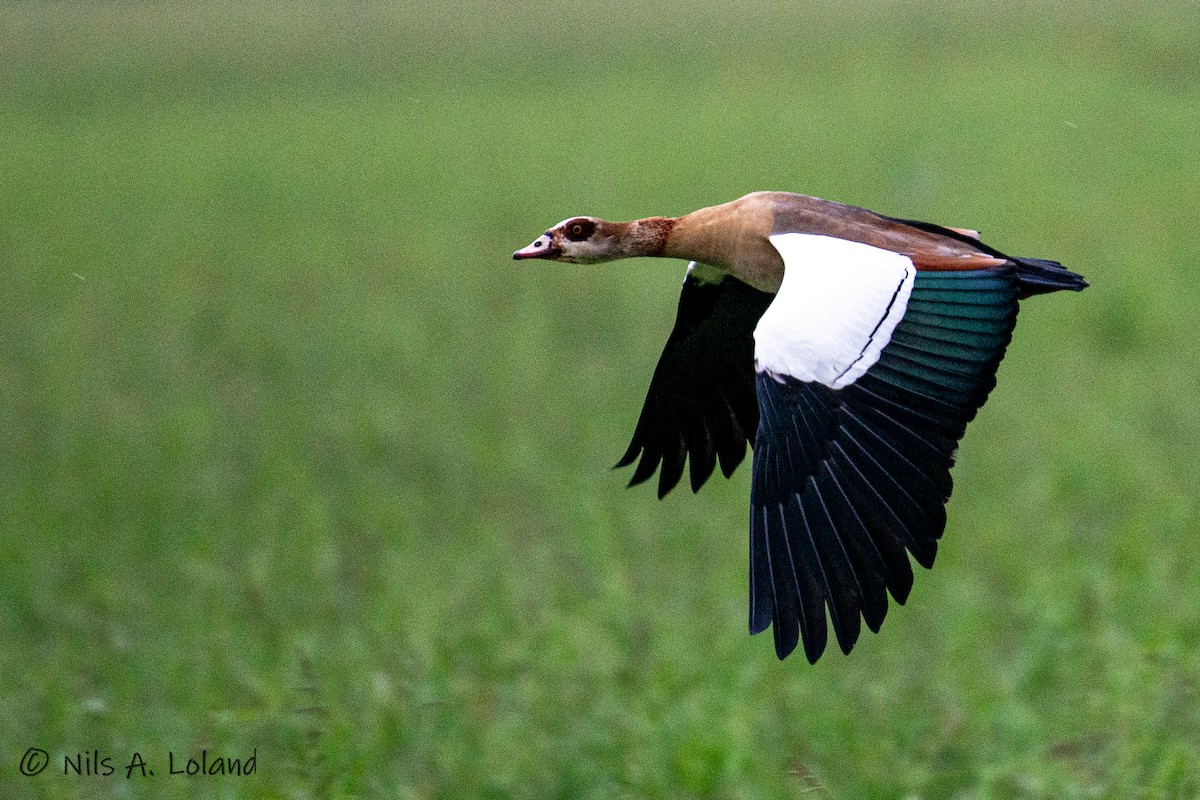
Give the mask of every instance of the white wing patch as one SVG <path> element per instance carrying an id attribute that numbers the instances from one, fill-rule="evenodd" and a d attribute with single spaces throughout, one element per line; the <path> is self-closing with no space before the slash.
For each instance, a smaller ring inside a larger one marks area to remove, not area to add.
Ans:
<path id="1" fill-rule="evenodd" d="M 821 235 L 785 233 L 768 237 L 786 265 L 780 290 L 754 329 L 756 371 L 824 384 L 836 390 L 851 384 L 875 364 L 905 312 L 915 277 L 915 268 L 908 257 L 868 245 Z"/>

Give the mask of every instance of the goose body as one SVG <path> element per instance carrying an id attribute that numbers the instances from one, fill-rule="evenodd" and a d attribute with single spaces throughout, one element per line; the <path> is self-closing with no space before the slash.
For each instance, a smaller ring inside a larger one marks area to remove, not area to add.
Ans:
<path id="1" fill-rule="evenodd" d="M 848 654 L 858 637 L 862 621 L 877 632 L 887 611 L 887 594 L 903 605 L 914 581 L 908 553 L 923 567 L 931 568 L 942 531 L 958 440 L 995 383 L 995 372 L 1013 332 L 1020 299 L 1033 295 L 1088 286 L 1082 277 L 1049 260 L 1011 257 L 982 243 L 976 232 L 887 217 L 865 209 L 787 192 L 755 192 L 728 203 L 701 209 L 678 218 L 652 217 L 623 223 L 578 216 L 561 222 L 512 256 L 588 264 L 641 255 L 685 259 L 689 262 L 674 326 L 654 374 L 631 442 L 618 467 L 637 463 L 630 484 L 642 483 L 657 471 L 660 498 L 681 480 L 686 463 L 693 492 L 699 489 L 718 465 L 728 478 L 753 444 L 750 529 L 750 633 L 773 628 L 777 656 L 784 659 L 801 641 L 810 663 L 818 659 L 827 643 L 826 611 L 841 649 Z"/>

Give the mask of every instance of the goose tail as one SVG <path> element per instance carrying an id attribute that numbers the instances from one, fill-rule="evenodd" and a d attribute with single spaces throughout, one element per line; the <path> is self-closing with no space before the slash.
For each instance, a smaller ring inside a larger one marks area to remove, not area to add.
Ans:
<path id="1" fill-rule="evenodd" d="M 1082 276 L 1065 268 L 1062 264 L 1049 260 L 1029 258 L 1013 258 L 1012 261 L 1016 264 L 1021 298 L 1062 290 L 1081 291 L 1089 286 L 1087 280 Z"/>

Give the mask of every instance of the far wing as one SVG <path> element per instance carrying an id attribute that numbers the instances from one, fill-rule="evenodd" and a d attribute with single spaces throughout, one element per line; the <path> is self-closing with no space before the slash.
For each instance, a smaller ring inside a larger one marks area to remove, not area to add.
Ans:
<path id="1" fill-rule="evenodd" d="M 636 485 L 650 478 L 661 463 L 657 492 L 660 499 L 679 482 L 687 459 L 692 490 L 697 491 L 711 474 L 718 460 L 724 475 L 728 478 L 745 456 L 747 442 L 753 439 L 759 421 L 753 364 L 753 330 L 773 297 L 729 276 L 715 275 L 712 281 L 700 279 L 714 270 L 690 264 L 680 296 L 676 321 L 654 373 L 632 440 L 617 467 L 628 466 L 641 456 L 629 485 Z"/>

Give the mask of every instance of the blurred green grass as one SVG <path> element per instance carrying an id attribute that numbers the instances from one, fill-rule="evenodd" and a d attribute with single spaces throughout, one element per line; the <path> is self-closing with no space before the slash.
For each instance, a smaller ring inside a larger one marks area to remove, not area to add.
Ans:
<path id="1" fill-rule="evenodd" d="M 1195 576 L 1200 368 L 1195 361 L 1200 139 L 1200 17 L 1192 4 L 751 4 L 690 1 L 661 6 L 422 4 L 8 4 L 0 8 L 0 458 L 0 785 L 7 796 L 450 797 L 474 796 L 953 797 L 1190 797 L 1200 794 L 1200 583 Z M 552 222 L 577 212 L 617 218 L 680 213 L 764 187 L 802 191 L 902 215 L 983 229 L 988 242 L 1023 255 L 1058 258 L 1093 280 L 1088 293 L 1029 301 L 994 393 L 962 445 L 947 535 L 935 570 L 920 575 L 911 600 L 848 657 L 776 663 L 769 638 L 745 636 L 747 473 L 659 502 L 606 469 L 624 448 L 672 317 L 682 266 L 647 261 L 592 268 L 513 264 L 507 256 Z M 256 777 L 208 781 L 164 777 L 166 751 L 258 752 Z M 95 748 L 115 757 L 119 778 L 63 777 L 62 757 Z M 15 766 L 30 745 L 52 753 L 49 773 L 25 780 Z M 162 768 L 154 780 L 123 780 L 132 751 Z"/>

